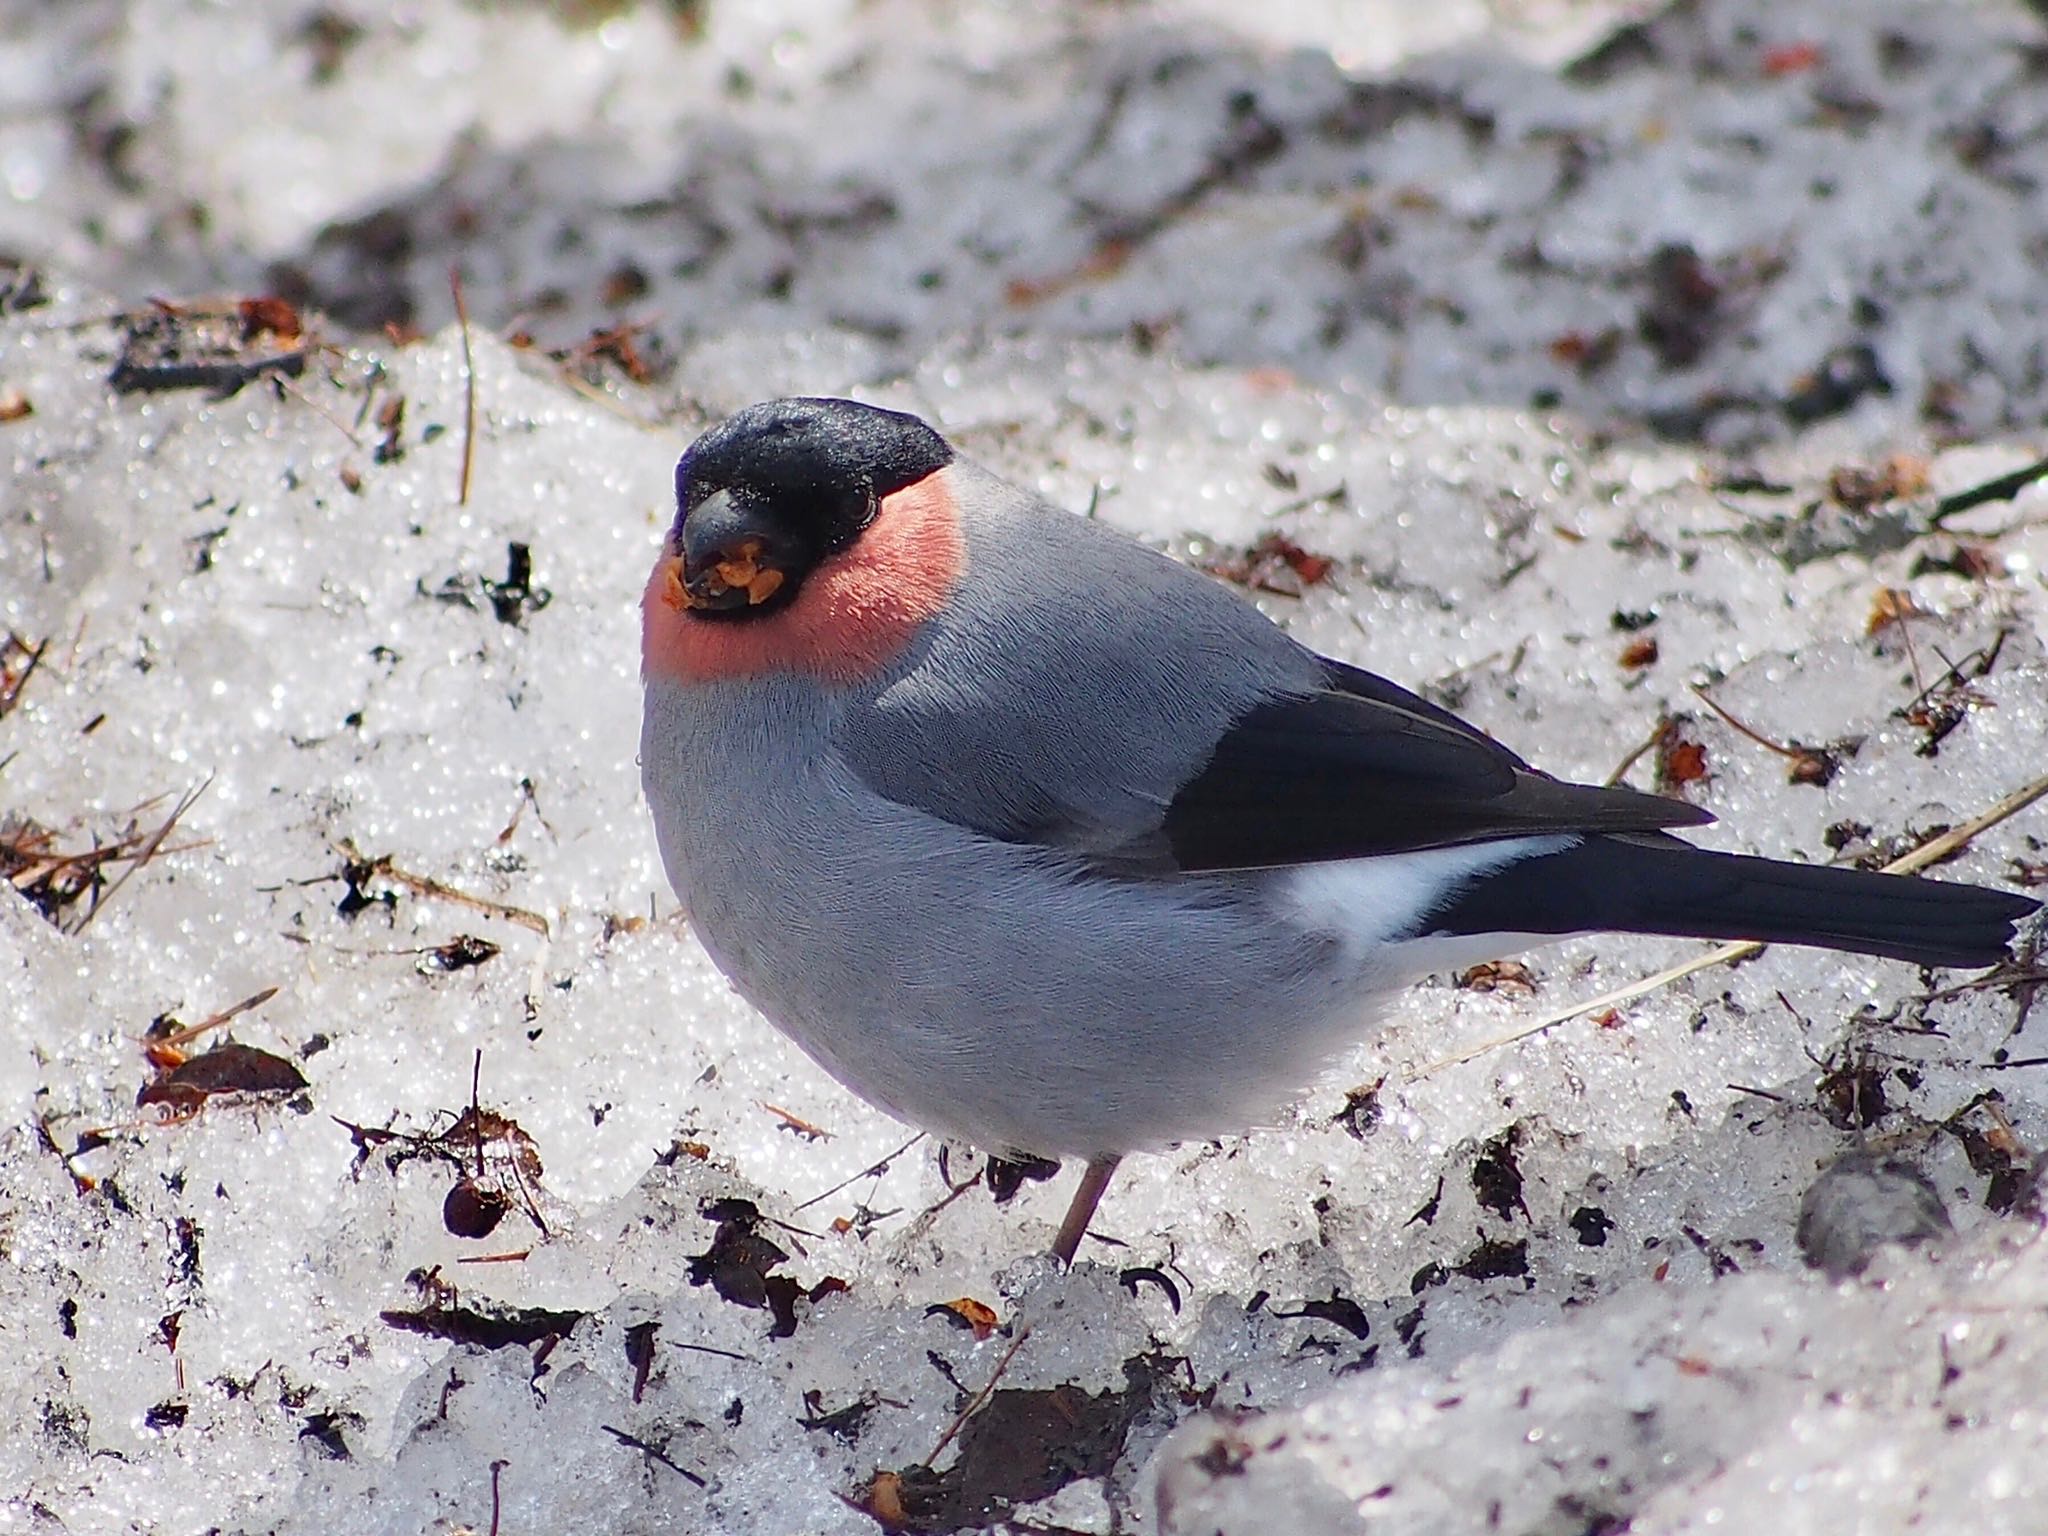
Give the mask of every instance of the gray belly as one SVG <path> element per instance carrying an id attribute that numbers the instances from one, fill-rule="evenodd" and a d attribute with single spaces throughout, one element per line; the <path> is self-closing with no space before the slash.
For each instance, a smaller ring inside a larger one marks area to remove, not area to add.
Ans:
<path id="1" fill-rule="evenodd" d="M 1338 943 L 1281 918 L 1257 875 L 1152 882 L 1103 879 L 1037 851 L 983 839 L 863 791 L 813 766 L 746 804 L 701 791 L 667 809 L 663 856 L 705 949 L 749 1001 L 845 1085 L 910 1123 L 996 1150 L 1062 1155 L 1120 1152 L 1246 1129 L 1284 1104 L 1343 1042 L 1357 1034 L 1367 984 Z"/>

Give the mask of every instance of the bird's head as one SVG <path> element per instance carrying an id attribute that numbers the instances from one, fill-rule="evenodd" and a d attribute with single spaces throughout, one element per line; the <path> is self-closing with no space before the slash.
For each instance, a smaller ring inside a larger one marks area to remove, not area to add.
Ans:
<path id="1" fill-rule="evenodd" d="M 682 455 L 675 472 L 677 512 L 643 606 L 647 668 L 695 678 L 798 666 L 848 675 L 855 662 L 899 649 L 906 625 L 921 623 L 954 585 L 962 555 L 957 513 L 941 472 L 955 457 L 944 437 L 916 417 L 842 399 L 790 398 L 750 406 L 704 434 Z"/>
<path id="2" fill-rule="evenodd" d="M 716 620 L 743 620 L 774 612 L 797 596 L 807 576 L 822 562 L 852 547 L 874 521 L 886 497 L 927 477 L 953 460 L 952 449 L 938 433 L 916 417 L 839 399 L 792 398 L 751 406 L 700 437 L 681 459 L 676 470 L 677 517 L 670 543 L 682 559 L 681 587 L 692 612 Z"/>

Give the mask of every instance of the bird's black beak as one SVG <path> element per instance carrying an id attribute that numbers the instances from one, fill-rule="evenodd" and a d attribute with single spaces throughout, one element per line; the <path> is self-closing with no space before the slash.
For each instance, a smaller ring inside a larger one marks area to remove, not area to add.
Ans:
<path id="1" fill-rule="evenodd" d="M 720 489 L 690 510 L 682 522 L 683 588 L 690 607 L 711 610 L 730 610 L 756 606 L 772 598 L 788 578 L 785 556 L 779 547 L 783 542 L 770 520 L 734 501 L 729 493 Z"/>

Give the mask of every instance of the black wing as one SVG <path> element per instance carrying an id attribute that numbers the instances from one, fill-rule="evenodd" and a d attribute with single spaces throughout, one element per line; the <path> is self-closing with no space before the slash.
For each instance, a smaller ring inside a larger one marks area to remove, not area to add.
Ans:
<path id="1" fill-rule="evenodd" d="M 1695 806 L 1630 790 L 1565 783 L 1539 774 L 1506 748 L 1455 716 L 1370 673 L 1329 662 L 1323 691 L 1260 703 L 1228 726 L 1204 768 L 1174 795 L 1161 826 L 1175 866 L 1187 872 L 1265 867 L 1395 853 L 1525 835 L 1634 832 L 1705 823 L 1714 818 Z"/>

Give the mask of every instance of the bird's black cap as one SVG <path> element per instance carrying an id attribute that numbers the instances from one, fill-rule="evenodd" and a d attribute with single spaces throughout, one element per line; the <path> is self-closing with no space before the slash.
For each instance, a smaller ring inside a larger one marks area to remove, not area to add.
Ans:
<path id="1" fill-rule="evenodd" d="M 937 431 L 915 416 L 842 399 L 794 397 L 751 405 L 702 435 L 683 455 L 676 468 L 677 519 L 672 540 L 685 554 L 686 578 L 699 612 L 732 617 L 769 611 L 787 602 L 817 562 L 851 545 L 875 515 L 881 499 L 953 462 L 954 452 Z M 779 581 L 762 582 L 760 571 L 779 572 Z"/>

